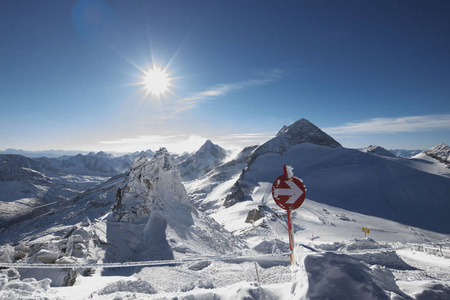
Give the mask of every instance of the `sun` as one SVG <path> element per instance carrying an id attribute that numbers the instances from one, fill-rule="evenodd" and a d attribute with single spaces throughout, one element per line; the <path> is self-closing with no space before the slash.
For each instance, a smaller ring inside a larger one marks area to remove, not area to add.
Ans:
<path id="1" fill-rule="evenodd" d="M 160 98 L 165 92 L 169 91 L 169 87 L 171 86 L 171 82 L 172 78 L 170 78 L 166 70 L 159 67 L 154 66 L 154 67 L 144 72 L 144 74 L 142 83 L 146 91 L 146 95 L 150 94 L 155 97 Z"/>

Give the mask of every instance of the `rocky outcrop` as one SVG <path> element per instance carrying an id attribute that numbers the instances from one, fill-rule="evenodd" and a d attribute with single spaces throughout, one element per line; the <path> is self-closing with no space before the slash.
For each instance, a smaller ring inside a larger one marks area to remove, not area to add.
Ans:
<path id="1" fill-rule="evenodd" d="M 180 173 L 173 162 L 166 148 L 161 148 L 150 161 L 143 155 L 135 159 L 128 175 L 118 190 L 116 197 L 116 203 L 113 209 L 113 217 L 115 221 L 139 223 L 147 221 L 152 211 L 157 209 L 170 213 L 172 208 L 176 209 L 179 206 L 186 206 L 188 202 L 187 194 L 181 180 Z"/>
<path id="2" fill-rule="evenodd" d="M 196 210 L 189 200 L 178 170 L 172 158 L 166 149 L 162 147 L 150 161 L 144 156 L 138 157 L 134 162 L 127 176 L 117 192 L 116 201 L 107 225 L 107 236 L 108 244 L 111 244 L 106 254 L 106 260 L 115 262 L 135 260 L 148 260 L 173 259 L 177 256 L 208 252 L 212 254 L 224 253 L 232 248 L 232 237 L 214 220 Z"/>

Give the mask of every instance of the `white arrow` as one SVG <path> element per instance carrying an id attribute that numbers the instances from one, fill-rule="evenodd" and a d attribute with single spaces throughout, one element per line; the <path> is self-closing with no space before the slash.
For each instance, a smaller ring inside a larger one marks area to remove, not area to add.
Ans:
<path id="1" fill-rule="evenodd" d="M 287 180 L 289 181 L 284 181 L 288 184 L 290 188 L 276 188 L 274 189 L 274 193 L 275 197 L 280 196 L 292 196 L 285 203 L 289 204 L 293 204 L 300 198 L 303 193 L 303 192 L 293 181 Z"/>

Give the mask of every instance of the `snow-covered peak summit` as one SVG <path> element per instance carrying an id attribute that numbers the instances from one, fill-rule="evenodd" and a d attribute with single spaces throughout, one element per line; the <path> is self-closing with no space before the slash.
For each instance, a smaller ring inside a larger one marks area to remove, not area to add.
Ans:
<path id="1" fill-rule="evenodd" d="M 219 146 L 213 143 L 208 139 L 194 154 L 178 165 L 182 176 L 184 180 L 192 180 L 200 177 L 212 170 L 214 168 L 218 166 L 224 161 L 228 154 L 226 150 Z"/>
<path id="2" fill-rule="evenodd" d="M 362 149 L 361 151 L 367 153 L 391 157 L 395 157 L 395 155 L 391 152 L 380 146 L 374 145 L 369 145 L 369 146 Z"/>
<path id="3" fill-rule="evenodd" d="M 98 157 L 112 158 L 114 156 L 111 154 L 107 153 L 103 151 L 101 151 L 96 154 L 94 155 Z"/>
<path id="4" fill-rule="evenodd" d="M 443 143 L 441 143 L 422 152 L 425 154 L 447 165 L 447 167 L 450 167 L 450 147 Z"/>
<path id="5" fill-rule="evenodd" d="M 213 143 L 209 140 L 207 140 L 194 155 L 198 157 L 211 157 L 215 159 L 222 160 L 227 156 L 227 151 L 218 145 L 217 145 Z"/>
<path id="6" fill-rule="evenodd" d="M 304 143 L 309 143 L 334 148 L 341 147 L 341 144 L 339 143 L 315 125 L 306 119 L 303 118 L 288 126 L 285 126 L 279 131 L 275 137 L 260 146 L 255 152 L 255 157 L 267 153 L 283 153 L 287 151 L 290 146 L 296 145 Z"/>
<path id="7" fill-rule="evenodd" d="M 211 140 L 208 139 L 200 148 L 197 152 L 206 151 L 206 150 L 215 148 L 218 145 L 213 144 Z"/>
<path id="8" fill-rule="evenodd" d="M 290 144 L 288 145 L 293 145 L 307 142 L 319 145 L 327 146 L 332 148 L 341 146 L 340 144 L 319 128 L 315 125 L 306 119 L 303 118 L 299 120 L 288 126 L 283 126 L 283 128 L 277 133 L 276 137 L 282 137 Z"/>

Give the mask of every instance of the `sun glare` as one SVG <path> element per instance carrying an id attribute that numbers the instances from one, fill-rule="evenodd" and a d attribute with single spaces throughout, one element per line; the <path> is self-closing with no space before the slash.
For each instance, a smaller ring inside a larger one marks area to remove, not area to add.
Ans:
<path id="1" fill-rule="evenodd" d="M 159 97 L 169 90 L 170 84 L 172 78 L 170 78 L 168 73 L 164 70 L 158 67 L 154 67 L 144 73 L 143 80 L 144 88 L 148 94 L 150 94 L 155 97 Z"/>

